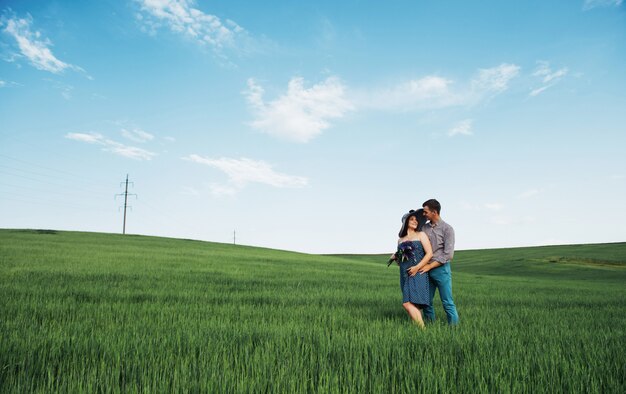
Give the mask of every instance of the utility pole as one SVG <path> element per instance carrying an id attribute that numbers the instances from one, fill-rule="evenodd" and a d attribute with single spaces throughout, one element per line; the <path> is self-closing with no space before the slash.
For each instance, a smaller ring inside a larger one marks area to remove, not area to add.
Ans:
<path id="1" fill-rule="evenodd" d="M 120 186 L 125 183 L 125 192 L 121 194 L 117 194 L 115 197 L 124 195 L 124 203 L 123 230 L 123 234 L 125 234 L 126 220 L 126 213 L 128 205 L 127 202 L 128 196 L 131 195 L 135 196 L 137 199 L 137 195 L 128 193 L 128 188 L 129 182 L 134 188 L 134 183 L 128 181 L 128 175 L 127 173 L 126 181 L 120 183 Z"/>
<path id="2" fill-rule="evenodd" d="M 236 230 L 234 230 L 233 233 L 233 244 L 236 245 Z"/>

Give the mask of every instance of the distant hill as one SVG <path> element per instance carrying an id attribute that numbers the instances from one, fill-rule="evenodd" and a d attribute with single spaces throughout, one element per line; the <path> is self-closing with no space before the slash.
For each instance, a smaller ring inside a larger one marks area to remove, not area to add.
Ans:
<path id="1" fill-rule="evenodd" d="M 563 278 L 582 279 L 603 279 L 611 281 L 626 281 L 626 242 L 617 243 L 546 246 L 457 251 L 452 262 L 453 272 L 486 275 L 507 275 L 539 277 L 557 275 Z M 379 262 L 386 261 L 390 254 L 383 255 L 333 255 L 333 256 L 368 262 Z"/>

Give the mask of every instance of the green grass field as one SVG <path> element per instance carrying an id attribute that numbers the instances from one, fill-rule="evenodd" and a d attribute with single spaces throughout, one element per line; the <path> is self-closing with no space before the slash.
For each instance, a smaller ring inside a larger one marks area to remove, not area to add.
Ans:
<path id="1" fill-rule="evenodd" d="M 422 331 L 410 323 L 402 307 L 397 267 L 386 268 L 386 255 L 319 256 L 233 245 L 150 237 L 48 231 L 0 230 L 0 392 L 424 392 L 567 392 L 626 393 L 626 243 L 505 249 L 457 252 L 452 266 L 455 298 L 462 324 L 455 328 L 447 327 L 439 298 L 435 298 L 439 320 Z"/>

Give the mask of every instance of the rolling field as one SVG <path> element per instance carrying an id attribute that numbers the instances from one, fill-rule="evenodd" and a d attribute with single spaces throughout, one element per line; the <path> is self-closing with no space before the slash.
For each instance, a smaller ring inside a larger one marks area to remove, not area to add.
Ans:
<path id="1" fill-rule="evenodd" d="M 489 392 L 626 392 L 626 243 L 464 251 L 457 252 L 452 266 L 455 299 L 462 324 L 455 328 L 447 327 L 438 296 L 435 300 L 439 320 L 422 331 L 411 324 L 402 307 L 397 266 L 386 268 L 386 256 L 362 255 L 321 256 L 234 245 L 152 237 L 28 230 L 0 230 L 0 392 Z"/>

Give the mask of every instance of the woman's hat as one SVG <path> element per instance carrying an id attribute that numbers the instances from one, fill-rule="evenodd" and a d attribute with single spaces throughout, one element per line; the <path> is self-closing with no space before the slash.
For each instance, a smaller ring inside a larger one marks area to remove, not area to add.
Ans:
<path id="1" fill-rule="evenodd" d="M 407 213 L 405 213 L 402 217 L 401 222 L 403 223 L 411 216 L 417 216 L 417 211 L 416 211 L 412 209 Z"/>
<path id="2" fill-rule="evenodd" d="M 415 216 L 418 221 L 418 231 L 421 231 L 421 228 L 426 221 L 423 215 L 423 208 L 418 210 L 411 210 L 407 213 L 402 216 L 402 226 L 399 234 L 406 234 L 408 229 L 408 220 L 411 216 Z M 401 238 L 404 235 L 400 235 Z"/>

